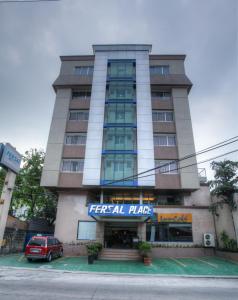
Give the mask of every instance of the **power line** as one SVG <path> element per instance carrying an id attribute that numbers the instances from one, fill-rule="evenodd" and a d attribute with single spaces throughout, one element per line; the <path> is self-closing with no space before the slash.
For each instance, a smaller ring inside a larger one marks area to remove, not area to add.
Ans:
<path id="1" fill-rule="evenodd" d="M 224 156 L 227 155 L 237 152 L 238 152 L 238 149 L 231 151 L 220 155 L 215 157 L 210 158 L 200 162 L 191 164 L 186 166 L 181 167 L 173 169 L 173 171 L 175 171 L 186 168 L 196 165 L 200 164 L 216 159 Z M 156 173 L 152 173 L 154 174 L 150 174 L 138 177 L 136 178 L 138 179 L 151 176 L 158 174 Z M 169 169 L 168 171 L 163 171 L 165 172 L 159 173 L 162 174 L 169 173 Z"/>
<path id="2" fill-rule="evenodd" d="M 165 167 L 173 163 L 176 163 L 193 157 L 196 156 L 203 154 L 207 152 L 212 151 L 217 149 L 228 145 L 238 141 L 237 136 L 233 136 L 235 137 L 230 138 L 218 143 L 208 147 L 204 149 L 194 153 L 190 154 L 179 159 L 170 161 L 169 163 L 165 163 L 164 165 L 158 166 L 154 168 L 150 169 L 147 170 L 121 179 L 112 181 L 105 184 L 103 185 L 108 185 L 123 181 L 127 181 L 129 179 L 133 180 L 132 179 L 139 176 L 140 175 L 153 171 L 160 168 Z"/>

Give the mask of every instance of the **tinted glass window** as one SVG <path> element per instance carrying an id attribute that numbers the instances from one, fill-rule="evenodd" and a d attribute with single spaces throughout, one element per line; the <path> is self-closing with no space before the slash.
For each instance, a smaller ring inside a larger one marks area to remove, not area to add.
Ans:
<path id="1" fill-rule="evenodd" d="M 45 239 L 42 239 L 38 238 L 36 239 L 32 239 L 28 244 L 28 245 L 35 246 L 45 246 Z"/>

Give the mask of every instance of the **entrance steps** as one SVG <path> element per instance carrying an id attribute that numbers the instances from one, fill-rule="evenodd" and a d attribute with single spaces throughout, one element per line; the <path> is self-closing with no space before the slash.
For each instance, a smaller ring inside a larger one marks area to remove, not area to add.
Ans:
<path id="1" fill-rule="evenodd" d="M 117 260 L 121 261 L 126 260 L 131 260 L 136 261 L 141 259 L 138 250 L 134 249 L 117 249 L 107 248 L 103 248 L 100 255 L 99 254 L 99 259 L 106 260 Z"/>

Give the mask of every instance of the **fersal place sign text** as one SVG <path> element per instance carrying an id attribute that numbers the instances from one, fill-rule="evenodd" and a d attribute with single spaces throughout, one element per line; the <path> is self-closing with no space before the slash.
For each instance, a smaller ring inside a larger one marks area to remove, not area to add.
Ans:
<path id="1" fill-rule="evenodd" d="M 123 217 L 121 216 L 130 217 L 144 217 L 149 216 L 147 217 L 153 216 L 153 206 L 149 205 L 132 204 L 89 204 L 88 211 L 88 215 L 91 216 L 118 216 Z"/>

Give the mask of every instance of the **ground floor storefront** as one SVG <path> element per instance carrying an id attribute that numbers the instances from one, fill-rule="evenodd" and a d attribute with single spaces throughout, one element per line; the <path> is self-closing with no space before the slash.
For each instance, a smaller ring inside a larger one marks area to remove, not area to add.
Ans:
<path id="1" fill-rule="evenodd" d="M 140 192 L 118 194 L 115 191 L 107 192 L 96 197 L 87 191 L 77 192 L 61 192 L 59 196 L 55 229 L 55 235 L 65 246 L 68 252 L 77 255 L 86 255 L 86 250 L 85 245 L 93 241 L 98 241 L 102 243 L 103 247 L 117 249 L 135 249 L 139 241 L 146 241 L 151 243 L 154 249 L 160 247 L 167 248 L 181 248 L 180 255 L 183 256 L 183 248 L 189 248 L 193 249 L 206 246 L 204 243 L 204 234 L 210 234 L 213 239 L 215 236 L 214 219 L 209 209 L 209 190 L 202 191 L 193 193 L 179 194 L 173 196 L 163 195 L 155 201 L 155 197 L 148 193 Z M 158 201 L 162 202 L 163 204 L 158 205 Z"/>

